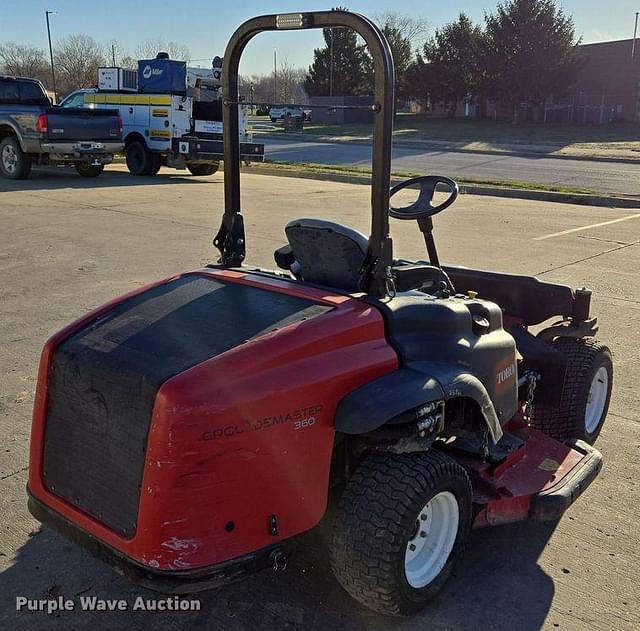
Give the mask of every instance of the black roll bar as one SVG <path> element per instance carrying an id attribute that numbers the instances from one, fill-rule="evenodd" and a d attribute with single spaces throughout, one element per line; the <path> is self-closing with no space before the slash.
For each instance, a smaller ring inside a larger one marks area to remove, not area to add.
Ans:
<path id="1" fill-rule="evenodd" d="M 245 256 L 245 238 L 241 207 L 240 184 L 240 152 L 238 102 L 238 78 L 240 58 L 248 42 L 260 32 L 269 31 L 346 27 L 354 30 L 365 40 L 373 59 L 375 76 L 371 200 L 372 219 L 367 258 L 361 274 L 361 290 L 380 297 L 386 294 L 392 259 L 392 245 L 389 233 L 389 196 L 395 77 L 393 59 L 387 40 L 379 28 L 365 16 L 345 11 L 321 11 L 261 16 L 246 21 L 233 34 L 226 48 L 223 60 L 223 99 L 224 181 L 225 209 L 221 227 L 213 242 L 221 253 L 220 264 L 233 267 L 240 266 Z"/>

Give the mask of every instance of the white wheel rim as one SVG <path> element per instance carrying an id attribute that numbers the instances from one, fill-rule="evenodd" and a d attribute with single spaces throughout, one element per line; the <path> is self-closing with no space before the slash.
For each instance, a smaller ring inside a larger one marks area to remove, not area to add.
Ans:
<path id="1" fill-rule="evenodd" d="M 407 581 L 411 587 L 419 589 L 425 587 L 435 579 L 442 570 L 448 559 L 453 548 L 457 535 L 459 520 L 459 506 L 454 494 L 448 491 L 444 491 L 437 494 L 421 509 L 416 521 L 416 532 L 408 542 L 405 554 L 405 573 Z"/>
<path id="2" fill-rule="evenodd" d="M 588 434 L 592 434 L 600 424 L 605 407 L 608 390 L 609 377 L 605 366 L 601 366 L 596 372 L 594 376 L 589 390 L 585 414 L 585 429 Z"/>
<path id="3" fill-rule="evenodd" d="M 6 145 L 3 149 L 2 156 L 3 165 L 8 172 L 12 173 L 15 169 L 17 161 L 17 156 L 15 150 L 10 145 Z"/>

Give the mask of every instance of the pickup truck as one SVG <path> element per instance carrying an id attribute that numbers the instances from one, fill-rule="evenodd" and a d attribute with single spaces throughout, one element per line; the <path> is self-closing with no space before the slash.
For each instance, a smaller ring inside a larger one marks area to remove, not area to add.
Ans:
<path id="1" fill-rule="evenodd" d="M 24 179 L 29 176 L 32 165 L 63 164 L 72 164 L 80 175 L 86 177 L 96 177 L 103 171 L 104 165 L 111 162 L 114 153 L 123 151 L 122 132 L 122 121 L 117 110 L 54 107 L 46 95 L 41 83 L 33 79 L 0 75 L 0 174 L 9 179 Z"/>

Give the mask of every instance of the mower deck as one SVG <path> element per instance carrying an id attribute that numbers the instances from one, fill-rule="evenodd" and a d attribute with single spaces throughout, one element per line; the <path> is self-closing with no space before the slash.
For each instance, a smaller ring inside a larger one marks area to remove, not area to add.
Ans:
<path id="1" fill-rule="evenodd" d="M 514 522 L 530 518 L 539 521 L 553 521 L 559 519 L 565 510 L 572 504 L 597 476 L 602 466 L 602 457 L 599 451 L 580 440 L 561 443 L 532 428 L 523 425 L 509 431 L 498 444 L 506 442 L 507 455 L 494 448 L 490 449 L 486 461 L 467 452 L 472 447 L 465 442 L 454 441 L 448 445 L 448 451 L 468 472 L 472 483 L 474 504 L 479 508 L 474 520 L 474 527 L 490 526 Z"/>

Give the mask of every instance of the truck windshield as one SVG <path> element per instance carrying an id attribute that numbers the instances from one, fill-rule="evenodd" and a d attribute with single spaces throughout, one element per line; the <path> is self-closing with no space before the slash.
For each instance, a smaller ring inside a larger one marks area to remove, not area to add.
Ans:
<path id="1" fill-rule="evenodd" d="M 48 105 L 50 104 L 49 100 L 38 83 L 27 81 L 19 82 L 20 98 L 21 102 L 27 104 Z"/>

